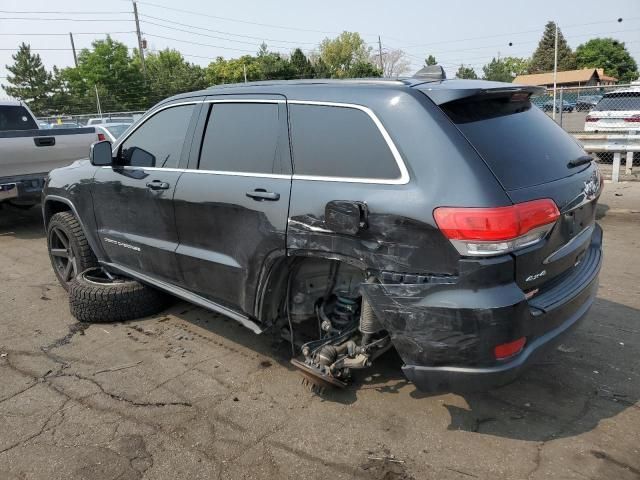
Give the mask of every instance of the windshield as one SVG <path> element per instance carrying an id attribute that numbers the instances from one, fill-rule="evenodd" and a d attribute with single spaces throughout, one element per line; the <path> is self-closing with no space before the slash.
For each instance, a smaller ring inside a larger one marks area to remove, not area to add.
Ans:
<path id="1" fill-rule="evenodd" d="M 559 126 L 538 108 L 533 108 L 529 100 L 521 101 L 513 101 L 510 96 L 489 98 L 473 97 L 439 105 L 476 149 L 506 189 L 511 190 L 545 183 L 566 177 L 573 173 L 567 166 L 568 162 L 585 155 L 581 147 Z"/>
<path id="2" fill-rule="evenodd" d="M 22 106 L 0 106 L 0 131 L 17 130 L 23 130 L 38 129 L 37 125 L 27 110 Z"/>
<path id="3" fill-rule="evenodd" d="M 617 93 L 613 92 L 604 96 L 596 106 L 594 110 L 601 111 L 617 111 L 640 110 L 640 92 L 635 92 Z"/>

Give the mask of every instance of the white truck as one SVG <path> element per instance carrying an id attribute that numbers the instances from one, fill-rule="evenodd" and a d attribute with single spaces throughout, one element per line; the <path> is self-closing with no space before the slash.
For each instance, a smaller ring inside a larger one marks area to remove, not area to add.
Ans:
<path id="1" fill-rule="evenodd" d="M 10 101 L 0 101 L 0 204 L 7 202 L 17 206 L 29 206 L 40 202 L 40 195 L 47 174 L 53 169 L 71 164 L 75 160 L 88 156 L 91 144 L 99 139 L 94 127 L 80 128 L 40 129 L 33 114 L 23 101 Z"/>

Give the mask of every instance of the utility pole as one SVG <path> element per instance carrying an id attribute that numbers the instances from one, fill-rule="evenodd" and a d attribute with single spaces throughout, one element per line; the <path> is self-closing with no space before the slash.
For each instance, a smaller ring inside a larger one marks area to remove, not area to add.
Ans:
<path id="1" fill-rule="evenodd" d="M 247 65 L 243 64 L 244 79 L 244 83 L 247 83 L 247 75 L 246 66 Z"/>
<path id="2" fill-rule="evenodd" d="M 96 97 L 96 103 L 99 116 L 102 118 L 102 113 L 99 96 L 96 83 L 94 86 Z"/>
<path id="3" fill-rule="evenodd" d="M 381 40 L 380 36 L 378 36 L 379 52 L 380 69 L 381 69 L 383 77 L 384 75 L 384 69 L 383 64 L 382 49 Z"/>
<path id="4" fill-rule="evenodd" d="M 146 69 L 144 56 L 142 36 L 141 34 L 138 15 L 137 4 L 135 0 L 133 0 L 133 5 L 137 37 L 138 41 L 140 58 L 144 77 L 146 78 Z"/>
<path id="5" fill-rule="evenodd" d="M 556 100 L 557 74 L 558 49 L 558 26 L 557 22 L 553 22 L 555 23 L 555 30 L 554 61 L 553 84 L 553 104 L 552 117 L 555 121 L 556 115 L 556 107 L 557 109 Z"/>
<path id="6" fill-rule="evenodd" d="M 78 66 L 77 56 L 74 41 L 73 36 L 71 32 L 69 32 L 69 33 L 71 44 L 74 60 L 75 67 L 77 68 Z"/>

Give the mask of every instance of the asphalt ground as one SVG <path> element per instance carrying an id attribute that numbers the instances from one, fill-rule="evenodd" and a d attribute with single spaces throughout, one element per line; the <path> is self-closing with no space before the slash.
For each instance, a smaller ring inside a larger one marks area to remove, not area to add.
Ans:
<path id="1" fill-rule="evenodd" d="M 288 364 L 287 348 L 268 335 L 257 336 L 229 319 L 180 301 L 159 315 L 125 323 L 84 326 L 69 314 L 66 292 L 58 285 L 49 264 L 39 210 L 20 211 L 3 209 L 0 214 L 0 479 L 238 479 L 242 478 L 307 479 L 640 479 L 640 183 L 606 184 L 599 213 L 604 232 L 605 256 L 598 297 L 584 323 L 560 347 L 511 385 L 480 394 L 427 394 L 417 391 L 400 373 L 401 362 L 392 351 L 376 361 L 371 369 L 357 373 L 353 386 L 318 397 L 302 387 L 300 374 Z"/>

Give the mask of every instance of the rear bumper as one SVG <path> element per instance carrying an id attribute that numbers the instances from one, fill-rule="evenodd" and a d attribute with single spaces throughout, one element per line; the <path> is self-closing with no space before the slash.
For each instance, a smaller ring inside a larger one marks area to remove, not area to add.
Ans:
<path id="1" fill-rule="evenodd" d="M 488 259 L 475 263 L 468 274 L 463 271 L 458 279 L 450 283 L 398 284 L 369 284 L 362 290 L 383 326 L 390 334 L 395 347 L 404 361 L 403 373 L 422 391 L 473 391 L 486 390 L 512 381 L 529 365 L 535 362 L 581 322 L 587 313 L 596 296 L 602 256 L 601 252 L 602 230 L 596 225 L 588 247 L 577 266 L 560 277 L 552 280 L 544 290 L 530 300 L 525 299 L 523 291 L 513 282 L 513 266 L 510 257 Z M 517 355 L 505 360 L 494 360 L 493 347 L 522 337 L 526 338 L 525 348 Z"/>
<path id="2" fill-rule="evenodd" d="M 44 186 L 46 173 L 38 174 L 24 176 L 0 178 L 0 202 L 8 200 L 14 200 L 27 203 L 38 203 Z"/>
<path id="3" fill-rule="evenodd" d="M 0 202 L 18 197 L 18 185 L 15 183 L 0 183 Z"/>
<path id="4" fill-rule="evenodd" d="M 575 312 L 558 327 L 538 337 L 526 346 L 522 352 L 513 359 L 498 365 L 486 367 L 453 367 L 441 366 L 435 367 L 411 365 L 406 365 L 402 367 L 403 372 L 408 379 L 415 384 L 418 389 L 425 391 L 447 391 L 464 392 L 488 390 L 512 382 L 529 366 L 542 358 L 584 319 L 596 296 L 598 283 L 597 278 L 585 289 L 586 299 L 580 298 L 577 303 L 581 303 Z"/>

